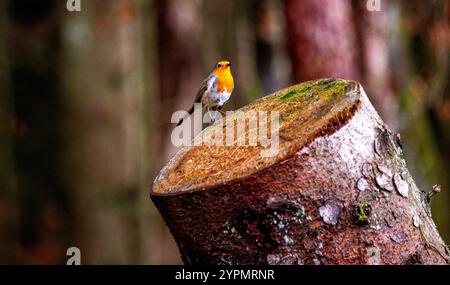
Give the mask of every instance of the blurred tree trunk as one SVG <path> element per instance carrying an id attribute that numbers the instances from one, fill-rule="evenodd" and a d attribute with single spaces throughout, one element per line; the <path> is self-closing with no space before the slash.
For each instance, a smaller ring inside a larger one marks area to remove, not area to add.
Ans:
<path id="1" fill-rule="evenodd" d="M 264 1 L 254 1 L 254 8 L 255 42 L 256 60 L 258 75 L 261 80 L 263 91 L 264 89 L 264 94 L 269 94 L 275 92 L 277 88 L 275 80 L 275 71 L 274 69 L 275 53 L 272 36 L 273 25 L 268 4 Z"/>
<path id="2" fill-rule="evenodd" d="M 326 77 L 338 77 L 348 79 L 359 79 L 360 75 L 358 70 L 357 57 L 355 42 L 351 5 L 350 1 L 308 0 L 299 1 L 293 0 L 285 0 L 285 11 L 287 22 L 288 43 L 292 61 L 293 71 L 296 82 Z"/>
<path id="3" fill-rule="evenodd" d="M 264 94 L 270 94 L 288 85 L 292 80 L 289 68 L 285 68 L 290 64 L 286 48 L 286 36 L 283 31 L 285 25 L 284 8 L 283 4 L 278 1 L 270 0 L 258 1 L 260 0 L 252 0 L 249 14 L 253 23 L 255 47 L 255 60 L 257 68 L 257 72 Z"/>
<path id="4" fill-rule="evenodd" d="M 7 11 L 6 1 L 1 1 L 0 4 L 0 39 L 0 150 L 0 190 L 0 228 L 0 264 L 5 264 L 18 261 L 13 259 L 17 251 L 17 240 L 18 236 L 17 231 L 18 222 L 17 217 L 17 209 L 18 205 L 16 199 L 15 170 L 12 126 L 13 118 L 13 101 L 10 92 L 10 79 L 9 66 L 7 54 L 7 34 L 8 30 Z"/>
<path id="5" fill-rule="evenodd" d="M 162 108 L 160 112 L 161 152 L 163 155 L 160 165 L 170 158 L 175 151 L 175 149 L 170 142 L 170 133 L 173 127 L 171 120 L 172 113 L 176 110 L 185 109 L 189 109 L 194 100 L 199 87 L 202 81 L 208 74 L 201 74 L 202 56 L 200 47 L 202 24 L 200 9 L 201 1 L 196 0 L 192 1 L 178 0 L 158 0 L 156 3 L 158 14 L 157 22 L 158 28 L 158 47 L 160 100 L 162 103 Z"/>
<path id="6" fill-rule="evenodd" d="M 8 39 L 10 46 L 9 57 L 11 66 L 12 90 L 14 96 L 15 116 L 14 124 L 16 169 L 20 217 L 20 240 L 22 251 L 18 263 L 60 263 L 64 261 L 70 221 L 70 210 L 66 192 L 61 179 L 61 137 L 59 132 L 61 119 L 59 74 L 60 53 L 60 11 L 63 11 L 56 1 L 35 1 L 15 0 L 9 2 L 10 24 L 10 31 Z"/>
<path id="7" fill-rule="evenodd" d="M 146 105 L 144 78 L 145 70 L 143 53 L 144 47 L 139 2 L 134 0 L 118 1 L 111 0 L 103 1 L 83 1 L 83 12 L 66 16 L 64 25 L 65 33 L 65 83 L 67 87 L 64 105 L 67 115 L 64 128 L 67 162 L 66 179 L 76 203 L 77 233 L 72 245 L 80 247 L 84 264 L 101 263 L 141 263 L 147 253 L 142 240 L 142 217 L 148 204 L 148 198 L 143 202 L 142 195 L 150 182 L 144 176 L 148 173 L 145 162 L 147 153 L 147 131 L 148 123 L 143 119 L 148 117 Z"/>
<path id="8" fill-rule="evenodd" d="M 161 252 L 161 245 L 168 243 L 163 239 L 167 236 L 154 229 L 161 228 L 161 218 L 157 211 L 154 207 L 148 205 L 149 200 L 148 193 L 148 185 L 153 184 L 153 179 L 159 170 L 158 160 L 160 156 L 159 149 L 160 136 L 159 133 L 160 124 L 159 119 L 159 111 L 161 108 L 160 98 L 158 92 L 158 80 L 147 80 L 158 78 L 157 23 L 157 12 L 155 8 L 155 1 L 145 1 L 140 3 L 140 8 L 142 20 L 142 26 L 144 46 L 144 66 L 145 92 L 143 102 L 143 120 L 145 123 L 145 130 L 141 130 L 146 134 L 141 139 L 144 146 L 141 156 L 141 183 L 142 189 L 140 197 L 142 205 L 140 220 L 140 240 L 142 248 L 140 263 L 149 264 L 161 264 L 163 259 L 168 255 Z"/>
<path id="9" fill-rule="evenodd" d="M 370 12 L 367 8 L 367 2 L 363 1 L 353 0 L 356 36 L 358 41 L 360 70 L 361 70 L 364 84 L 370 97 L 381 116 L 393 131 L 397 131 L 399 126 L 398 118 L 398 104 L 390 82 L 389 39 L 392 32 L 392 25 L 389 24 L 389 8 L 390 3 L 387 1 L 382 5 L 383 12 Z"/>

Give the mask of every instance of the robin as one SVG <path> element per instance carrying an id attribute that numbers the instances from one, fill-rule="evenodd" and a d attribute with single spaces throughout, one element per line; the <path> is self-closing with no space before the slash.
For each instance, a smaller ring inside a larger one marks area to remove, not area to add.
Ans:
<path id="1" fill-rule="evenodd" d="M 219 111 L 223 115 L 222 109 L 224 105 L 229 99 L 234 88 L 234 80 L 231 71 L 231 63 L 228 61 L 219 61 L 216 65 L 212 73 L 203 81 L 199 90 L 197 93 L 194 103 L 202 103 L 202 109 L 206 109 L 212 121 L 215 121 L 211 115 L 210 111 Z M 188 110 L 188 114 L 178 122 L 177 127 L 181 124 L 186 117 L 193 113 L 194 109 L 194 105 Z"/>

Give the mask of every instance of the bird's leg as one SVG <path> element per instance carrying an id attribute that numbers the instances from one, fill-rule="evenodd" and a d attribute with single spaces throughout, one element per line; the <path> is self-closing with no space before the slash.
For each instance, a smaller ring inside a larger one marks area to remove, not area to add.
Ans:
<path id="1" fill-rule="evenodd" d="M 214 121 L 218 120 L 217 119 L 217 116 L 219 112 L 220 114 L 220 118 L 222 118 L 225 114 L 222 110 L 223 106 L 217 106 L 213 108 L 214 114 Z"/>
<path id="2" fill-rule="evenodd" d="M 225 117 L 225 111 L 221 110 L 223 109 L 223 106 L 219 106 L 221 107 L 217 107 L 219 108 L 217 109 L 223 117 L 224 115 Z"/>
<path id="3" fill-rule="evenodd" d="M 216 120 L 212 117 L 210 110 L 210 108 L 208 108 L 207 111 L 210 117 L 212 123 L 213 122 Z"/>

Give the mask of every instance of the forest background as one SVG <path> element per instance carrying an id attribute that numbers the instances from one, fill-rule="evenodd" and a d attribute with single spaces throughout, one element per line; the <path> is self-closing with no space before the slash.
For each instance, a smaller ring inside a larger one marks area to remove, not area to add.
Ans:
<path id="1" fill-rule="evenodd" d="M 449 82 L 450 8 L 447 0 L 380 0 L 382 11 L 368 11 L 367 0 L 247 0 L 97 0 L 81 1 L 81 12 L 68 12 L 65 0 L 10 0 L 0 2 L 0 264 L 65 264 L 67 247 L 80 247 L 83 264 L 177 264 L 181 262 L 174 242 L 149 197 L 153 179 L 176 150 L 170 142 L 171 116 L 174 111 L 189 107 L 201 83 L 219 59 L 230 59 L 237 88 L 225 109 L 234 110 L 256 99 L 298 82 L 325 77 L 340 77 L 360 81 L 380 114 L 392 130 L 401 134 L 406 160 L 420 189 L 427 192 L 437 183 L 443 190 L 432 202 L 433 217 L 443 238 L 450 243 L 450 86 Z"/>

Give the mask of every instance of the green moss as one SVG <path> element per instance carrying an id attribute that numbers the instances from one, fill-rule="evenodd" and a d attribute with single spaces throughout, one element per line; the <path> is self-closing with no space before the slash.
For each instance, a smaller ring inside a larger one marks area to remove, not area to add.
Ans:
<path id="1" fill-rule="evenodd" d="M 369 215 L 370 207 L 368 203 L 364 201 L 358 203 L 357 208 L 356 214 L 355 216 L 356 220 L 355 223 L 363 225 L 368 224 Z"/>
<path id="2" fill-rule="evenodd" d="M 326 83 L 324 87 L 324 90 L 330 90 L 328 89 L 332 88 L 337 85 L 337 82 L 336 81 L 333 81 Z"/>
<path id="3" fill-rule="evenodd" d="M 280 94 L 276 99 L 278 101 L 284 101 L 292 99 L 300 98 L 309 97 L 308 99 L 313 99 L 319 94 L 324 97 L 337 97 L 346 93 L 345 88 L 349 85 L 348 81 L 343 80 L 339 79 L 324 79 L 326 80 L 309 81 L 291 88 L 287 89 L 284 94 Z"/>
<path id="4" fill-rule="evenodd" d="M 291 91 L 284 95 L 278 98 L 277 99 L 277 100 L 282 101 L 289 99 L 296 98 L 301 96 L 305 94 L 305 92 L 309 91 L 312 88 L 309 86 L 307 87 L 299 90 L 295 90 Z"/>

